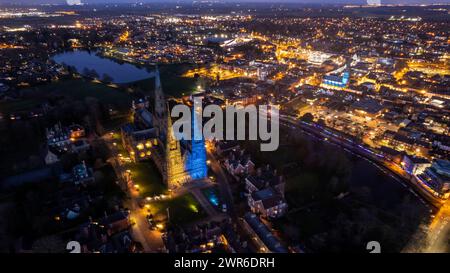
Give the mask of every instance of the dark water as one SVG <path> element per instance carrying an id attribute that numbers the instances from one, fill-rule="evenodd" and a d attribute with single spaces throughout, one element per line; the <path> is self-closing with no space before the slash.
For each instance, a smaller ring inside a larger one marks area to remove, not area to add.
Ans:
<path id="1" fill-rule="evenodd" d="M 422 199 L 408 187 L 405 183 L 395 179 L 382 171 L 370 162 L 349 153 L 347 153 L 347 157 L 351 159 L 352 165 L 352 172 L 350 180 L 350 185 L 352 188 L 359 187 L 366 187 L 370 189 L 371 202 L 381 209 L 389 209 L 398 204 L 407 197 L 418 207 L 423 209 L 428 208 Z"/>
<path id="2" fill-rule="evenodd" d="M 101 79 L 105 74 L 112 78 L 114 83 L 127 83 L 153 77 L 153 73 L 148 71 L 145 69 L 141 69 L 131 64 L 127 63 L 120 64 L 112 60 L 98 56 L 97 56 L 95 52 L 79 51 L 73 51 L 54 55 L 53 60 L 57 63 L 75 67 L 78 73 L 84 74 L 85 69 L 95 70 Z"/>
<path id="3" fill-rule="evenodd" d="M 425 212 L 429 211 L 430 207 L 426 204 L 424 200 L 415 193 L 402 181 L 401 181 L 385 170 L 384 171 L 370 161 L 354 154 L 334 144 L 327 143 L 310 135 L 302 134 L 304 138 L 322 145 L 330 145 L 343 152 L 350 161 L 352 165 L 352 169 L 349 182 L 351 190 L 353 190 L 357 188 L 366 187 L 370 189 L 370 199 L 371 203 L 380 209 L 389 209 L 398 205 L 407 197 L 413 205 L 426 214 Z"/>

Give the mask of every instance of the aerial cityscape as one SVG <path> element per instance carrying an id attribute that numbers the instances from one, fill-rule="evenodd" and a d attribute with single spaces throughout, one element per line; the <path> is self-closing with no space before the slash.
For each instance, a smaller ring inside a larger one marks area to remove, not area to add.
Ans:
<path id="1" fill-rule="evenodd" d="M 450 5 L 449 1 L 173 1 L 43 1 L 0 1 L 0 226 L 0 253 L 292 253 L 410 253 L 450 253 Z"/>

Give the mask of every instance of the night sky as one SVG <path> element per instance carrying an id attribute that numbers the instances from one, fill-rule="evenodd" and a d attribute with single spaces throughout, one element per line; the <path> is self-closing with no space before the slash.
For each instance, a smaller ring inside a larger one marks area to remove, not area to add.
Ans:
<path id="1" fill-rule="evenodd" d="M 367 0 L 270 0 L 269 2 L 279 2 L 302 3 L 338 3 L 365 4 Z M 99 3 L 125 3 L 148 2 L 176 2 L 176 0 L 167 0 L 165 1 L 159 0 L 102 0 L 82 0 L 83 3 L 88 3 L 92 4 Z M 418 4 L 441 3 L 450 3 L 450 0 L 382 0 L 382 4 L 402 3 L 401 4 Z M 8 3 L 39 4 L 63 4 L 67 2 L 64 0 L 0 0 L 0 4 Z M 264 2 L 264 0 L 230 0 L 230 2 Z"/>

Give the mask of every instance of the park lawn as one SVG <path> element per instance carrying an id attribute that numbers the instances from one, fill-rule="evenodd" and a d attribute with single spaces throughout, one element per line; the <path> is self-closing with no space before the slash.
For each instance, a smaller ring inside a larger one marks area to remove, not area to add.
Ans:
<path id="1" fill-rule="evenodd" d="M 126 91 L 100 83 L 95 82 L 82 79 L 71 79 L 69 80 L 63 80 L 47 85 L 38 87 L 38 89 L 49 93 L 66 95 L 76 100 L 83 100 L 87 97 L 93 97 L 105 104 L 110 104 L 115 106 L 121 111 L 130 109 L 132 98 L 130 94 L 126 93 Z"/>
<path id="2" fill-rule="evenodd" d="M 151 197 L 162 194 L 167 192 L 167 189 L 163 182 L 162 178 L 157 168 L 154 163 L 148 160 L 149 161 L 145 161 L 133 163 L 129 163 L 125 165 L 125 168 L 130 170 L 132 174 L 132 178 L 135 185 L 139 185 L 139 192 L 142 197 Z"/>
<path id="3" fill-rule="evenodd" d="M 125 90 L 99 83 L 83 79 L 70 79 L 68 80 L 62 80 L 48 84 L 34 87 L 24 91 L 24 92 L 45 94 L 63 95 L 75 100 L 83 100 L 88 97 L 94 97 L 104 104 L 114 106 L 120 111 L 126 111 L 130 109 L 132 98 L 132 96 L 128 93 Z M 14 112 L 30 110 L 38 106 L 45 101 L 44 97 L 40 99 L 33 98 L 29 99 L 24 99 L 17 101 L 6 101 L 0 102 L 0 112 L 5 114 Z"/>
<path id="4" fill-rule="evenodd" d="M 27 99 L 23 100 L 5 101 L 0 101 L 0 112 L 4 114 L 12 113 L 22 111 L 29 110 L 38 107 L 43 101 L 44 100 L 34 99 Z"/>
<path id="5" fill-rule="evenodd" d="M 130 122 L 131 118 L 129 113 L 114 117 L 109 120 L 104 122 L 103 125 L 104 129 L 108 131 L 115 131 L 119 129 L 125 124 L 129 122 Z"/>
<path id="6" fill-rule="evenodd" d="M 150 160 L 147 160 L 139 162 L 132 162 L 124 164 L 124 168 L 131 171 L 132 177 L 134 184 L 139 185 L 139 192 L 142 197 L 151 197 L 162 194 L 167 192 L 167 188 L 163 182 L 162 177 L 154 163 Z M 115 132 L 113 136 L 114 140 L 117 144 L 116 148 L 119 154 L 123 155 L 125 157 L 130 156 L 126 150 L 123 146 L 121 139 L 120 133 Z"/>
<path id="7" fill-rule="evenodd" d="M 158 218 L 167 218 L 167 208 L 169 208 L 170 223 L 181 225 L 199 221 L 205 218 L 207 215 L 201 206 L 192 194 L 188 193 L 171 199 L 156 202 L 152 203 L 152 213 Z"/>

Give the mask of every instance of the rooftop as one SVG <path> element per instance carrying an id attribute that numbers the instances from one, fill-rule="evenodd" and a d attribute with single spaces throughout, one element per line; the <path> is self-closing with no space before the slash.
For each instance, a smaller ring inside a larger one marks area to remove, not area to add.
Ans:
<path id="1" fill-rule="evenodd" d="M 289 251 L 284 247 L 283 247 L 279 241 L 271 232 L 261 221 L 255 214 L 248 212 L 250 213 L 246 213 L 244 217 L 246 221 L 255 232 L 270 250 L 277 253 L 286 253 Z"/>
<path id="2" fill-rule="evenodd" d="M 358 110 L 373 114 L 379 113 L 380 111 L 384 109 L 384 107 L 378 102 L 374 100 L 368 99 L 363 100 L 357 101 L 352 104 L 352 107 Z"/>

